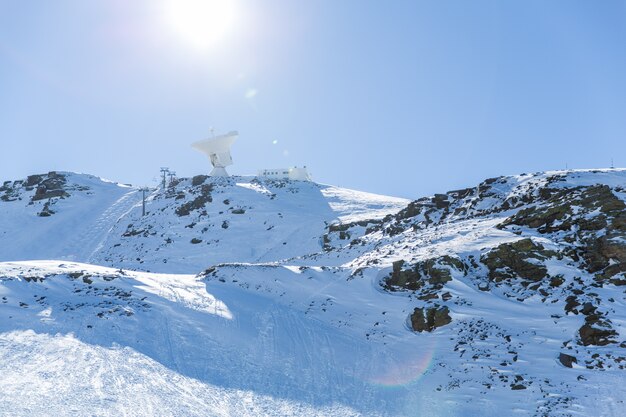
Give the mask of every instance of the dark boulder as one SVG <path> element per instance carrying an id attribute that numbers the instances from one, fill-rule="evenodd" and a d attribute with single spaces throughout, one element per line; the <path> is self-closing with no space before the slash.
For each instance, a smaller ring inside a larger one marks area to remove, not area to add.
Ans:
<path id="1" fill-rule="evenodd" d="M 618 336 L 617 332 L 611 328 L 609 324 L 594 317 L 590 321 L 588 317 L 585 324 L 579 329 L 579 335 L 581 343 L 585 346 L 593 345 L 598 346 L 604 346 L 613 343 L 618 343 L 612 338 Z M 593 327 L 595 323 L 597 327 Z"/>
<path id="2" fill-rule="evenodd" d="M 573 356 L 564 353 L 560 353 L 558 358 L 562 365 L 569 368 L 572 368 L 572 363 L 577 363 L 577 358 Z"/>
<path id="3" fill-rule="evenodd" d="M 436 328 L 449 324 L 452 320 L 450 316 L 448 307 L 444 306 L 441 307 L 436 305 L 436 306 L 428 308 L 416 308 L 410 317 L 412 328 L 415 331 L 421 332 L 426 331 L 430 332 Z"/>

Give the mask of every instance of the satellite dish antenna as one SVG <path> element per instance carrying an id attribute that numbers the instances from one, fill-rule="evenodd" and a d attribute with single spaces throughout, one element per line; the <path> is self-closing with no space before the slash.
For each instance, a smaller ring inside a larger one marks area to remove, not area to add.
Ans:
<path id="1" fill-rule="evenodd" d="M 217 176 L 226 177 L 230 175 L 225 171 L 225 167 L 233 164 L 232 157 L 230 151 L 232 145 L 238 137 L 238 131 L 232 131 L 223 135 L 214 136 L 210 138 L 192 143 L 192 147 L 208 156 L 213 166 L 213 170 L 208 174 L 211 176 Z M 213 129 L 211 129 L 211 133 L 213 133 Z"/>

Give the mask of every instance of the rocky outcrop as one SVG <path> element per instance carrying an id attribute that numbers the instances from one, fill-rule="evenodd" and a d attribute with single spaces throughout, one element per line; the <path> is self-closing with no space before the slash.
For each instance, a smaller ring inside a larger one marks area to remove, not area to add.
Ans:
<path id="1" fill-rule="evenodd" d="M 452 280 L 451 269 L 463 272 L 467 269 L 464 263 L 460 259 L 446 255 L 441 257 L 428 259 L 405 266 L 405 261 L 401 260 L 397 261 L 392 264 L 392 271 L 390 275 L 383 280 L 382 284 L 384 288 L 390 291 L 407 290 L 412 291 L 416 291 L 424 287 L 436 290 L 441 289 L 445 283 Z"/>
<path id="2" fill-rule="evenodd" d="M 545 266 L 537 262 L 547 259 L 553 256 L 558 256 L 555 252 L 547 250 L 541 245 L 533 242 L 530 238 L 525 238 L 512 243 L 507 243 L 503 244 L 481 256 L 480 261 L 486 265 L 489 271 L 489 279 L 498 282 L 510 279 L 520 279 L 536 282 L 543 280 L 547 275 L 547 270 Z"/>
<path id="3" fill-rule="evenodd" d="M 193 187 L 198 186 L 204 183 L 208 177 L 207 175 L 197 175 L 192 178 L 192 185 Z"/>
<path id="4" fill-rule="evenodd" d="M 616 233 L 612 230 L 608 229 L 606 235 L 587 239 L 586 244 L 580 251 L 583 258 L 586 264 L 587 270 L 592 273 L 596 273 L 596 277 L 601 281 L 608 280 L 617 275 L 626 272 L 626 244 L 624 240 L 625 233 L 622 230 Z"/>
<path id="5" fill-rule="evenodd" d="M 452 320 L 450 316 L 448 307 L 435 305 L 435 306 L 428 308 L 416 308 L 410 317 L 411 325 L 413 330 L 419 332 L 427 331 L 430 332 L 439 327 L 449 324 Z"/>
<path id="6" fill-rule="evenodd" d="M 600 346 L 604 346 L 610 343 L 615 343 L 617 342 L 611 338 L 617 337 L 617 332 L 611 328 L 601 328 L 595 327 L 589 323 L 585 323 L 579 330 L 579 335 L 582 345 L 586 346 L 591 345 Z"/>
<path id="7" fill-rule="evenodd" d="M 30 197 L 30 201 L 34 202 L 47 199 L 69 197 L 68 189 L 73 187 L 68 187 L 66 175 L 52 171 L 44 175 L 34 175 L 28 176 L 26 180 L 20 180 L 12 182 L 8 181 L 4 182 L 0 188 L 0 200 L 7 202 L 14 201 L 22 199 L 21 193 L 35 190 L 35 194 Z M 74 187 L 76 189 L 81 189 L 81 187 Z M 41 212 L 46 214 L 46 211 Z"/>
<path id="8" fill-rule="evenodd" d="M 69 195 L 64 188 L 66 184 L 66 178 L 64 175 L 53 172 L 49 172 L 46 179 L 41 180 L 38 184 L 34 195 L 31 199 L 31 201 L 35 201 L 57 197 L 63 198 L 69 196 Z"/>
<path id="9" fill-rule="evenodd" d="M 202 209 L 208 203 L 212 202 L 212 197 L 211 192 L 213 188 L 212 184 L 204 184 L 196 191 L 199 194 L 192 200 L 182 204 L 176 208 L 175 213 L 179 216 L 185 216 L 189 215 L 192 211 Z"/>
<path id="10" fill-rule="evenodd" d="M 600 314 L 595 311 L 594 307 L 585 318 L 585 323 L 578 331 L 581 344 L 585 346 L 593 345 L 596 346 L 603 346 L 618 342 L 614 339 L 619 335 L 611 326 L 611 322 Z"/>
<path id="11" fill-rule="evenodd" d="M 624 238 L 626 234 L 626 204 L 618 198 L 608 185 L 595 185 L 595 186 L 558 189 L 544 188 L 540 190 L 541 199 L 537 204 L 523 209 L 503 222 L 499 227 L 504 228 L 512 225 L 532 228 L 543 234 L 561 233 L 558 240 L 567 245 L 571 245 L 570 257 L 583 259 L 585 270 L 596 275 L 598 281 L 620 284 L 625 276 L 626 270 L 626 244 Z"/>
<path id="12" fill-rule="evenodd" d="M 557 189 L 543 188 L 540 193 L 541 199 L 538 204 L 523 209 L 503 222 L 501 226 L 513 225 L 524 226 L 536 229 L 541 233 L 550 233 L 558 231 L 569 231 L 575 226 L 584 231 L 598 231 L 607 225 L 607 219 L 623 214 L 626 207 L 622 201 L 616 197 L 607 185 L 595 185 L 597 186 Z M 591 216 L 585 216 L 592 213 L 596 214 Z"/>
<path id="13" fill-rule="evenodd" d="M 20 183 L 16 181 L 17 182 L 5 181 L 0 188 L 0 200 L 6 202 L 16 201 L 16 200 L 20 199 Z"/>

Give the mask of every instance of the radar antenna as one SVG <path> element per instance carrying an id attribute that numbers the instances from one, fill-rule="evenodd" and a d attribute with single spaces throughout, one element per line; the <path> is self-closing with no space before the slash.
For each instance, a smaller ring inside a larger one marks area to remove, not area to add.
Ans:
<path id="1" fill-rule="evenodd" d="M 211 127 L 211 138 L 196 142 L 191 145 L 193 148 L 207 155 L 213 165 L 213 169 L 209 175 L 212 176 L 229 176 L 229 175 L 224 168 L 233 164 L 230 148 L 236 140 L 239 132 L 233 131 L 223 135 L 213 136 L 213 130 Z"/>

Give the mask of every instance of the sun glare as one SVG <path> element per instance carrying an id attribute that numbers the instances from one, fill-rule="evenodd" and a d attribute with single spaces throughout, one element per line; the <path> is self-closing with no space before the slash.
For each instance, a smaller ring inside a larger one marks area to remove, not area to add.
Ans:
<path id="1" fill-rule="evenodd" d="M 165 6 L 165 19 L 172 28 L 184 41 L 193 46 L 204 49 L 214 46 L 222 40 L 233 28 L 236 15 L 234 0 L 167 0 Z"/>

